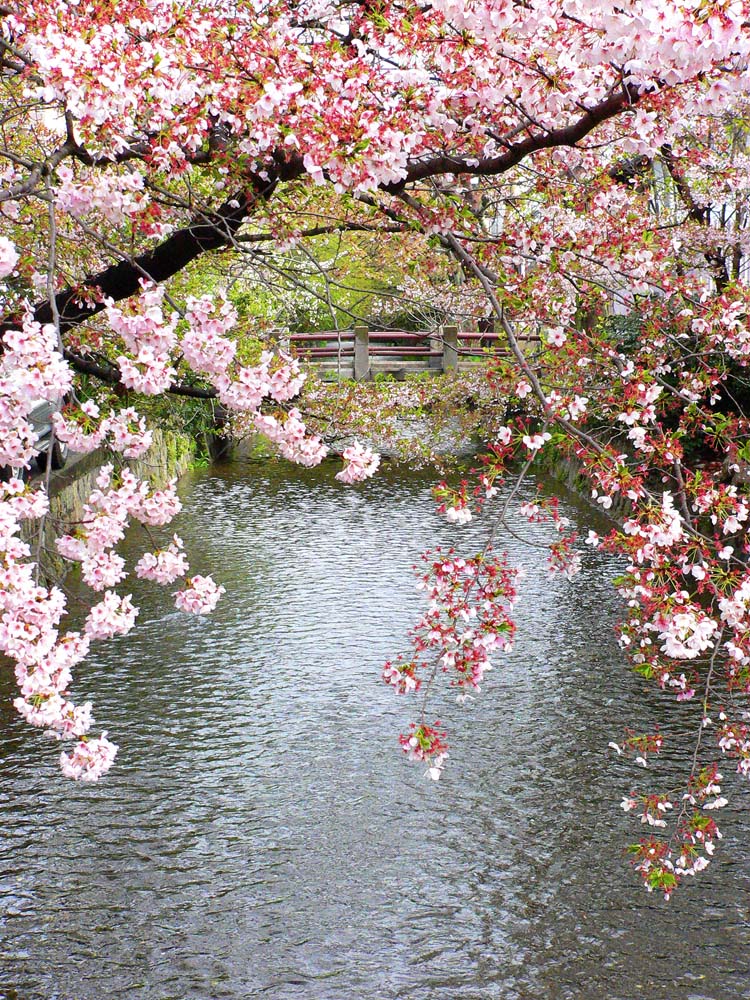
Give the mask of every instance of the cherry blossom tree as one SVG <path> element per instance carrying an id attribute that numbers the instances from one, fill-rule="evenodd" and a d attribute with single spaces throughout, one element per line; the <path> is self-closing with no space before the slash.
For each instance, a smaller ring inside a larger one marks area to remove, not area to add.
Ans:
<path id="1" fill-rule="evenodd" d="M 150 443 L 140 400 L 163 395 L 218 401 L 237 422 L 264 432 L 291 461 L 315 465 L 328 450 L 302 413 L 303 373 L 295 359 L 270 349 L 248 359 L 234 305 L 222 294 L 182 294 L 179 280 L 207 256 L 270 267 L 267 248 L 302 247 L 334 232 L 365 232 L 417 241 L 426 259 L 452 257 L 470 296 L 480 296 L 507 341 L 507 355 L 494 359 L 486 383 L 508 409 L 488 430 L 489 451 L 474 480 L 435 490 L 440 509 L 457 524 L 492 502 L 512 462 L 524 473 L 552 447 L 575 459 L 602 509 L 618 509 L 612 532 L 587 540 L 628 559 L 619 583 L 627 608 L 619 639 L 642 675 L 699 706 L 693 767 L 682 789 L 634 791 L 623 801 L 653 833 L 633 847 L 633 860 L 647 887 L 670 894 L 681 879 L 706 866 L 719 836 L 712 810 L 724 804 L 717 765 L 706 755 L 708 738 L 742 775 L 750 770 L 750 732 L 745 714 L 750 681 L 750 572 L 747 567 L 747 423 L 741 400 L 748 355 L 746 134 L 750 5 L 742 0 L 627 0 L 613 7 L 585 0 L 435 0 L 429 3 L 209 0 L 37 0 L 0 6 L 3 119 L 0 260 L 3 294 L 0 465 L 27 468 L 37 452 L 28 413 L 37 398 L 72 400 L 55 424 L 56 435 L 80 452 L 105 447 L 114 457 L 101 471 L 80 526 L 57 537 L 57 548 L 97 596 L 81 632 L 67 630 L 62 590 L 40 580 L 37 552 L 19 538 L 21 520 L 46 516 L 46 491 L 14 477 L 4 485 L 0 513 L 0 649 L 14 661 L 20 690 L 16 706 L 28 721 L 75 743 L 60 759 L 67 776 L 94 781 L 110 767 L 117 747 L 105 735 L 90 737 L 91 706 L 71 702 L 72 670 L 93 643 L 131 630 L 138 612 L 120 587 L 128 572 L 116 548 L 130 522 L 164 528 L 180 510 L 173 483 L 159 490 L 127 467 Z M 463 695 L 479 686 L 494 654 L 512 642 L 516 573 L 490 548 L 472 561 L 450 552 L 431 555 L 420 583 L 431 603 L 412 634 L 413 653 L 386 665 L 384 678 L 401 693 L 428 692 L 443 679 Z M 134 572 L 176 590 L 177 607 L 199 615 L 212 610 L 224 589 L 210 577 L 191 576 L 180 538 L 175 534 L 164 547 L 144 553 Z M 549 570 L 573 576 L 579 564 L 576 537 L 549 496 L 519 511 L 554 526 Z M 401 744 L 436 779 L 447 761 L 446 735 L 424 710 Z M 375 472 L 378 458 L 363 445 L 351 445 L 338 478 L 349 484 Z M 632 733 L 612 745 L 645 761 L 662 746 L 662 735 Z M 539 332 L 544 349 L 530 359 L 518 344 L 523 332 Z M 497 520 L 511 516 L 513 489 Z"/>

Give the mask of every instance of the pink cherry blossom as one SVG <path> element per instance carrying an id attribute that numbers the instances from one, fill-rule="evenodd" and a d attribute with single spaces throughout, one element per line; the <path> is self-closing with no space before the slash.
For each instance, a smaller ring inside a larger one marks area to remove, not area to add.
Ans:
<path id="1" fill-rule="evenodd" d="M 224 587 L 216 584 L 210 576 L 196 575 L 187 579 L 185 588 L 175 593 L 175 604 L 178 609 L 191 613 L 201 615 L 207 614 L 214 610 L 221 596 L 225 591 Z"/>
<path id="2" fill-rule="evenodd" d="M 106 591 L 102 601 L 91 608 L 85 622 L 85 634 L 92 639 L 106 639 L 118 635 L 126 635 L 133 627 L 139 610 L 132 605 L 131 595 L 122 598 L 112 591 Z"/>
<path id="3" fill-rule="evenodd" d="M 185 575 L 189 568 L 188 562 L 182 549 L 182 540 L 175 534 L 172 541 L 168 547 L 154 553 L 148 552 L 143 555 L 136 565 L 135 570 L 137 576 L 144 579 L 148 579 L 164 585 L 172 583 L 181 576 Z"/>
<path id="4" fill-rule="evenodd" d="M 369 447 L 363 447 L 358 441 L 344 449 L 343 458 L 347 464 L 343 470 L 336 474 L 337 479 L 348 484 L 359 482 L 374 475 L 380 465 L 380 456 L 372 451 Z"/>
<path id="5" fill-rule="evenodd" d="M 5 237 L 0 237 L 0 278 L 6 277 L 14 270 L 19 259 L 19 255 L 11 241 Z"/>
<path id="6" fill-rule="evenodd" d="M 63 774 L 67 777 L 86 782 L 95 782 L 111 768 L 118 750 L 118 746 L 107 739 L 107 734 L 105 730 L 98 739 L 80 740 L 74 747 L 70 754 L 63 752 L 60 758 L 60 763 Z"/>

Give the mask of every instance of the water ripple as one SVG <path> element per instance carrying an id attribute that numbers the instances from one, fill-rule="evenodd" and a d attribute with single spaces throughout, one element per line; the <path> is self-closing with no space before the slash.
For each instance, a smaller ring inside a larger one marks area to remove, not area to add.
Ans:
<path id="1" fill-rule="evenodd" d="M 394 741 L 410 710 L 378 682 L 380 664 L 399 649 L 421 606 L 409 570 L 424 548 L 456 543 L 474 552 L 484 539 L 481 523 L 458 530 L 435 518 L 427 479 L 388 474 L 354 491 L 340 487 L 324 472 L 261 467 L 195 475 L 182 483 L 186 512 L 179 525 L 197 572 L 213 571 L 232 594 L 210 619 L 188 619 L 173 610 L 166 595 L 130 580 L 142 609 L 135 636 L 98 647 L 77 681 L 76 695 L 93 698 L 99 721 L 121 745 L 117 768 L 99 787 L 79 787 L 58 778 L 54 751 L 13 716 L 9 678 L 0 677 L 0 1000 L 194 1000 L 246 998 L 492 1000 L 732 1000 L 748 996 L 748 822 L 738 806 L 724 819 L 730 841 L 719 863 L 665 908 L 634 885 L 619 855 L 629 828 L 616 807 L 624 776 L 608 763 L 603 748 L 625 721 L 652 722 L 662 701 L 624 671 L 610 630 L 619 609 L 607 582 L 614 569 L 592 552 L 577 585 L 548 579 L 533 552 L 508 539 L 511 555 L 527 566 L 517 650 L 498 664 L 480 698 L 459 710 L 446 699 L 439 707 L 452 721 L 451 763 L 438 786 L 402 762 Z"/>

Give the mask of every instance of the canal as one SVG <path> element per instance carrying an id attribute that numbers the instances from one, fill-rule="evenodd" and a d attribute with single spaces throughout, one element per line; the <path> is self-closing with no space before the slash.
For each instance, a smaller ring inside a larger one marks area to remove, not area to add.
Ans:
<path id="1" fill-rule="evenodd" d="M 750 995 L 750 823 L 741 786 L 723 817 L 724 841 L 711 868 L 667 903 L 645 893 L 629 871 L 622 850 L 639 833 L 617 804 L 644 772 L 610 758 L 606 746 L 627 724 L 649 726 L 664 716 L 666 702 L 627 671 L 611 633 L 620 607 L 609 582 L 617 568 L 596 552 L 585 552 L 583 572 L 574 582 L 547 578 L 542 551 L 502 538 L 513 559 L 525 566 L 516 650 L 498 659 L 480 697 L 460 707 L 447 698 L 434 707 L 450 728 L 450 759 L 438 783 L 404 760 L 396 741 L 415 708 L 379 682 L 382 661 L 405 647 L 405 633 L 422 608 L 409 569 L 423 549 L 453 544 L 475 553 L 487 532 L 482 520 L 458 529 L 435 516 L 429 478 L 388 471 L 354 490 L 334 482 L 331 469 L 299 470 L 270 463 L 190 473 L 180 483 L 186 510 L 176 523 L 197 572 L 213 572 L 229 593 L 211 618 L 189 618 L 174 610 L 167 592 L 129 580 L 142 612 L 133 636 L 99 645 L 76 677 L 76 700 L 92 699 L 98 724 L 121 746 L 115 768 L 101 784 L 86 788 L 60 778 L 54 747 L 15 717 L 8 671 L 0 676 L 0 1000 L 247 1000 L 415 1000 L 733 1000 Z M 667 781 L 686 764 L 678 753 L 665 761 Z M 536 541 L 544 541 L 546 528 L 518 526 Z M 128 541 L 131 557 L 147 546 L 135 534 Z M 571 501 L 566 513 L 575 520 L 585 515 Z M 692 725 L 683 707 L 676 727 Z"/>

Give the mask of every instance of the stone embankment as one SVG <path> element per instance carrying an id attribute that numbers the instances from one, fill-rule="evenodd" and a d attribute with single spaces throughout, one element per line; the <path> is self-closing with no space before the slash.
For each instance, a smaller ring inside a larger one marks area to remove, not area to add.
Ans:
<path id="1" fill-rule="evenodd" d="M 96 486 L 96 478 L 102 466 L 111 460 L 109 454 L 103 451 L 97 451 L 79 458 L 74 457 L 64 469 L 52 475 L 50 481 L 50 515 L 45 519 L 40 549 L 39 522 L 28 522 L 23 536 L 39 553 L 41 567 L 54 571 L 58 560 L 53 548 L 53 539 L 59 532 L 55 528 L 62 524 L 72 524 L 81 519 L 85 502 Z M 156 430 L 151 448 L 139 459 L 128 460 L 127 464 L 138 478 L 147 478 L 160 487 L 170 479 L 180 476 L 190 468 L 196 452 L 196 443 L 186 435 Z"/>

